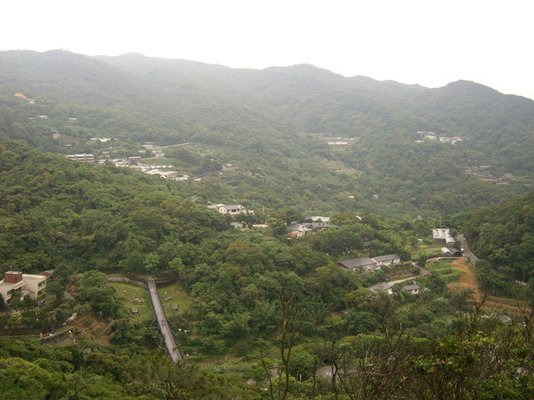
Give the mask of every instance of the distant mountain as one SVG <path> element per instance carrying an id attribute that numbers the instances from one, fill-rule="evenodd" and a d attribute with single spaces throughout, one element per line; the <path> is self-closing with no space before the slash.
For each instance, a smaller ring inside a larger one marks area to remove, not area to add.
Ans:
<path id="1" fill-rule="evenodd" d="M 236 69 L 190 61 L 152 58 L 132 53 L 116 57 L 89 57 L 58 50 L 42 53 L 13 51 L 0 53 L 0 131 L 43 148 L 60 153 L 68 151 L 43 130 L 43 122 L 35 119 L 36 115 L 48 115 L 47 129 L 67 134 L 73 146 L 81 151 L 92 148 L 87 140 L 93 136 L 109 136 L 133 144 L 148 141 L 164 144 L 193 143 L 191 150 L 197 155 L 240 167 L 189 189 L 192 195 L 207 201 L 227 198 L 239 202 L 249 202 L 255 207 L 294 207 L 304 210 L 394 210 L 411 213 L 460 211 L 475 205 L 488 203 L 530 190 L 534 168 L 534 101 L 519 96 L 505 95 L 473 82 L 459 81 L 437 89 L 360 77 L 349 78 L 309 65 L 267 68 L 263 70 Z M 32 107 L 12 95 L 21 91 L 36 101 Z M 74 126 L 65 122 L 68 117 L 77 117 L 78 123 Z M 449 142 L 454 137 L 461 138 L 454 145 Z M 328 145 L 329 141 L 348 145 Z"/>
<path id="2" fill-rule="evenodd" d="M 534 101 L 520 96 L 504 95 L 488 87 L 470 81 L 458 81 L 437 89 L 429 89 L 416 85 L 407 85 L 391 81 L 382 82 L 361 76 L 349 78 L 309 65 L 297 65 L 289 67 L 272 67 L 261 70 L 237 69 L 182 60 L 171 60 L 145 57 L 138 54 L 127 54 L 119 57 L 97 57 L 103 61 L 144 78 L 153 83 L 165 82 L 165 86 L 184 84 L 208 85 L 214 92 L 223 91 L 226 97 L 245 96 L 247 100 L 271 106 L 271 111 L 300 121 L 300 129 L 312 129 L 320 115 L 321 127 L 336 134 L 355 134 L 354 130 L 363 130 L 364 134 L 371 129 L 367 120 L 362 126 L 353 124 L 360 119 L 374 118 L 376 123 L 388 120 L 405 129 L 411 129 L 414 124 L 429 125 L 428 129 L 455 131 L 460 130 L 466 134 L 483 130 L 491 136 L 508 124 L 515 125 L 515 130 L 532 132 L 534 121 Z"/>

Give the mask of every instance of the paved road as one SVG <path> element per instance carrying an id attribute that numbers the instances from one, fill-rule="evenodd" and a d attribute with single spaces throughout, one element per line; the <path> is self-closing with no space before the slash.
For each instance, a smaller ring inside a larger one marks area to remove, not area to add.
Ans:
<path id="1" fill-rule="evenodd" d="M 457 237 L 460 242 L 463 249 L 464 257 L 468 258 L 474 266 L 479 260 L 479 258 L 478 258 L 472 253 L 463 234 Z"/>
<path id="2" fill-rule="evenodd" d="M 368 289 L 374 291 L 384 291 L 392 287 L 393 285 L 407 281 L 416 279 L 430 274 L 431 273 L 427 270 L 423 268 L 419 267 L 420 271 L 420 275 L 415 275 L 402 279 L 391 281 L 386 281 L 378 283 L 367 288 Z M 413 265 L 415 266 L 414 262 Z"/>
<path id="3" fill-rule="evenodd" d="M 164 313 L 163 307 L 162 307 L 159 295 L 154 279 L 151 278 L 147 280 L 147 284 L 152 304 L 163 339 L 169 355 L 174 363 L 182 360 L 182 356 L 179 351 Z"/>

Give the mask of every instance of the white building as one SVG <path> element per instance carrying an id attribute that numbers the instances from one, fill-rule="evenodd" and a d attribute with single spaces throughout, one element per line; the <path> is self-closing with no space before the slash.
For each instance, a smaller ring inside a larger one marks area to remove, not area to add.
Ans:
<path id="1" fill-rule="evenodd" d="M 95 159 L 93 154 L 70 154 L 65 156 L 66 158 L 71 160 L 74 161 L 85 163 L 94 163 Z"/>
<path id="2" fill-rule="evenodd" d="M 386 266 L 394 264 L 400 263 L 401 259 L 399 255 L 395 254 L 389 254 L 387 255 L 377 256 L 372 258 L 374 259 L 379 266 Z"/>
<path id="3" fill-rule="evenodd" d="M 234 215 L 245 214 L 254 214 L 253 210 L 248 210 L 244 207 L 241 205 L 231 205 L 219 204 L 216 204 L 207 206 L 210 210 L 211 209 L 215 210 L 222 214 Z"/>
<path id="4" fill-rule="evenodd" d="M 357 258 L 339 261 L 338 264 L 346 268 L 356 272 L 357 271 L 374 272 L 380 270 L 382 266 L 388 266 L 394 264 L 400 263 L 401 259 L 397 254 L 387 254 L 389 255 L 376 256 L 372 258 Z"/>
<path id="5" fill-rule="evenodd" d="M 0 281 L 0 294 L 6 302 L 12 299 L 13 296 L 20 296 L 21 299 L 28 295 L 31 299 L 35 300 L 46 287 L 47 281 L 47 276 L 41 275 L 24 274 L 19 271 L 7 271 L 4 275 L 4 279 Z"/>
<path id="6" fill-rule="evenodd" d="M 438 228 L 437 229 L 433 229 L 432 233 L 433 235 L 433 241 L 436 243 L 442 243 L 449 247 L 453 246 L 455 242 L 455 238 L 450 234 L 450 229 Z"/>

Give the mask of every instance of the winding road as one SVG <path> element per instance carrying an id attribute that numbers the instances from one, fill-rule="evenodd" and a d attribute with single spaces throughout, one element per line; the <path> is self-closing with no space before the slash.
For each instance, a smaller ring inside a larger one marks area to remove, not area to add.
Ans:
<path id="1" fill-rule="evenodd" d="M 476 264 L 479 260 L 472 252 L 469 247 L 465 238 L 463 234 L 462 234 L 457 237 L 460 242 L 463 249 L 464 257 L 468 258 L 473 265 L 477 265 Z"/>
<path id="2" fill-rule="evenodd" d="M 392 287 L 393 285 L 407 281 L 416 279 L 425 276 L 429 275 L 430 273 L 429 271 L 421 267 L 418 267 L 420 271 L 419 275 L 413 275 L 406 278 L 397 280 L 380 282 L 371 286 L 366 289 L 368 289 L 372 291 L 384 291 Z M 413 263 L 411 263 L 415 266 L 417 265 Z"/>
<path id="3" fill-rule="evenodd" d="M 155 280 L 151 278 L 147 279 L 147 284 L 152 304 L 163 339 L 169 355 L 174 363 L 182 360 L 182 356 L 179 351 L 166 318 L 160 299 L 156 285 Z"/>

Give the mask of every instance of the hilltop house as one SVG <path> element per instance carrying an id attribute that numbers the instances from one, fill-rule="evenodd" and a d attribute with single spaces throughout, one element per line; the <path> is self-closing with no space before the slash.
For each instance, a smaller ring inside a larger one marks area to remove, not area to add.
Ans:
<path id="1" fill-rule="evenodd" d="M 4 275 L 4 279 L 0 281 L 0 294 L 7 303 L 13 296 L 17 296 L 23 299 L 27 294 L 31 299 L 35 300 L 46 287 L 47 282 L 49 275 L 40 275 L 24 274 L 19 271 L 7 271 Z"/>

